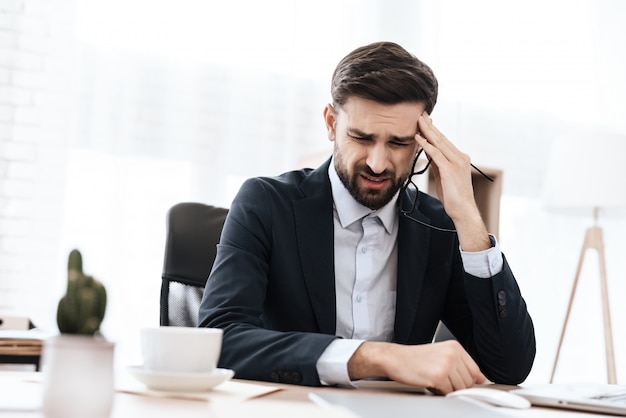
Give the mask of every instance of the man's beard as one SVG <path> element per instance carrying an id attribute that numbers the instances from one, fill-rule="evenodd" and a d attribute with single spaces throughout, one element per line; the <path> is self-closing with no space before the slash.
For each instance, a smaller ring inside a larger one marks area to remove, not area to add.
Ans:
<path id="1" fill-rule="evenodd" d="M 395 173 L 386 170 L 382 173 L 376 174 L 365 164 L 357 164 L 354 168 L 354 172 L 351 178 L 345 165 L 344 165 L 340 151 L 335 149 L 334 163 L 338 177 L 355 200 L 362 205 L 376 211 L 389 203 L 396 193 L 403 185 L 407 176 L 403 176 L 399 179 L 395 178 Z M 390 178 L 392 182 L 391 186 L 383 190 L 361 189 L 358 182 L 361 172 L 372 178 L 376 178 L 381 177 Z"/>

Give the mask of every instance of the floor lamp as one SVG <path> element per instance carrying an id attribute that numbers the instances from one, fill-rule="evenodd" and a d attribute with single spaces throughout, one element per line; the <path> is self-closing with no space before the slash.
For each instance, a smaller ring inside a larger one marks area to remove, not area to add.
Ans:
<path id="1" fill-rule="evenodd" d="M 626 136 L 589 131 L 565 137 L 558 138 L 555 142 L 550 158 L 544 191 L 544 204 L 550 210 L 566 214 L 581 215 L 593 218 L 593 224 L 586 231 L 569 299 L 549 383 L 553 382 L 579 279 L 585 256 L 589 250 L 596 250 L 598 254 L 600 287 L 604 332 L 604 340 L 608 383 L 617 383 L 607 281 L 604 245 L 602 230 L 598 223 L 599 216 L 626 215 L 626 166 L 623 161 L 623 157 L 626 153 Z"/>

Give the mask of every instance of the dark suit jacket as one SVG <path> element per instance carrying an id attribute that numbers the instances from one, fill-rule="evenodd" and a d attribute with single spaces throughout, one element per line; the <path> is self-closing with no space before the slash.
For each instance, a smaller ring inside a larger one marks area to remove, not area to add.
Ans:
<path id="1" fill-rule="evenodd" d="M 308 169 L 290 172 L 274 178 L 257 178 L 246 181 L 233 202 L 224 226 L 215 262 L 206 287 L 199 314 L 200 326 L 224 328 L 224 337 L 219 367 L 234 369 L 238 378 L 312 385 L 320 385 L 315 362 L 334 338 L 336 322 L 333 234 L 333 204 L 328 174 L 329 160 L 316 170 Z M 464 272 L 456 234 L 435 231 L 399 216 L 397 297 L 394 341 L 403 344 L 422 344 L 431 342 L 440 318 L 475 360 L 487 378 L 497 383 L 516 384 L 524 380 L 530 371 L 535 356 L 535 340 L 532 322 L 511 270 L 505 259 L 502 272 L 489 279 L 477 278 Z M 434 225 L 454 228 L 439 201 L 420 192 L 419 203 L 411 216 Z"/>

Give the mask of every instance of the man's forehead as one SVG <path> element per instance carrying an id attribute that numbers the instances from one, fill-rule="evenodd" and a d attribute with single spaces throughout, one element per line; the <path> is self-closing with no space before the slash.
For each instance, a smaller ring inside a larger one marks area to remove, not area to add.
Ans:
<path id="1" fill-rule="evenodd" d="M 353 97 L 340 106 L 334 105 L 335 110 L 339 113 L 344 113 L 351 118 L 358 117 L 365 118 L 377 116 L 384 118 L 396 118 L 400 117 L 404 119 L 413 119 L 416 121 L 426 108 L 424 102 L 403 102 L 392 104 L 383 103 L 357 97 Z"/>
<path id="2" fill-rule="evenodd" d="M 416 133 L 418 117 L 424 112 L 424 104 L 410 102 L 390 105 L 369 101 L 353 101 L 347 103 L 338 110 L 338 119 L 344 119 L 345 127 L 348 129 L 358 130 L 364 133 L 373 133 L 379 130 L 391 130 L 394 135 L 412 135 Z"/>

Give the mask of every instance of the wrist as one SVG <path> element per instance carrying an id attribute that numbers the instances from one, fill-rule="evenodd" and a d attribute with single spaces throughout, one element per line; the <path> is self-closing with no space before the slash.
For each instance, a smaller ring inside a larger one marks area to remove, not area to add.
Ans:
<path id="1" fill-rule="evenodd" d="M 357 380 L 372 377 L 386 377 L 385 367 L 384 365 L 388 356 L 388 352 L 391 344 L 382 342 L 363 342 L 354 353 L 348 362 L 348 374 L 351 380 Z"/>
<path id="2" fill-rule="evenodd" d="M 492 247 L 491 242 L 485 225 L 477 206 L 473 205 L 463 210 L 453 214 L 448 213 L 455 226 L 461 249 L 468 252 L 477 252 L 486 250 Z"/>

